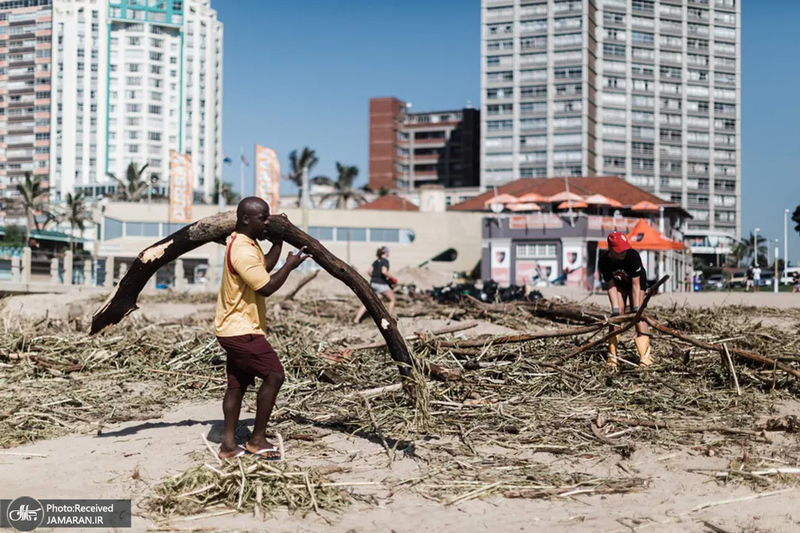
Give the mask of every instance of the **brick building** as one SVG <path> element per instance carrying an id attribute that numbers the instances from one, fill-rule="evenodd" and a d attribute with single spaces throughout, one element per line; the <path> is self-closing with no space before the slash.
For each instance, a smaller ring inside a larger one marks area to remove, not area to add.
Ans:
<path id="1" fill-rule="evenodd" d="M 370 99 L 370 141 L 369 185 L 375 191 L 383 188 L 409 190 L 427 184 L 437 184 L 446 187 L 477 187 L 479 183 L 479 169 L 480 111 L 470 108 L 453 111 L 435 111 L 420 113 L 409 113 L 410 104 L 395 98 Z"/>

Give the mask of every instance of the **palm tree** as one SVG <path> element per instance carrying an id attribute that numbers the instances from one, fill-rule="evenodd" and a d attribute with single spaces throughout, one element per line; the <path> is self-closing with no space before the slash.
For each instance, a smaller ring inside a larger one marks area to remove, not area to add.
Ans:
<path id="1" fill-rule="evenodd" d="M 227 206 L 235 205 L 238 204 L 240 198 L 238 193 L 234 192 L 230 183 L 222 181 L 221 194 Z M 212 204 L 217 205 L 219 201 L 219 178 L 215 178 L 214 188 L 212 196 Z"/>
<path id="2" fill-rule="evenodd" d="M 321 184 L 330 186 L 335 190 L 324 195 L 322 199 L 324 201 L 332 198 L 336 198 L 336 207 L 339 209 L 346 209 L 351 200 L 359 204 L 363 203 L 367 200 L 362 190 L 354 188 L 353 184 L 359 172 L 358 167 L 354 166 L 343 165 L 337 161 L 336 165 L 338 176 L 337 181 L 333 181 L 328 178 L 317 178 L 316 181 Z"/>
<path id="3" fill-rule="evenodd" d="M 304 147 L 300 154 L 296 149 L 289 153 L 290 171 L 285 178 L 295 184 L 298 189 L 298 206 L 301 205 L 303 190 L 302 178 L 304 168 L 309 174 L 314 166 L 319 162 L 314 150 Z M 314 178 L 309 177 L 309 183 L 327 183 L 327 178 L 321 176 L 312 177 Z"/>
<path id="4" fill-rule="evenodd" d="M 131 162 L 126 170 L 125 180 L 120 179 L 113 173 L 106 173 L 109 177 L 116 181 L 119 186 L 116 192 L 116 197 L 124 201 L 133 202 L 141 201 L 145 192 L 147 191 L 150 185 L 143 177 L 145 171 L 150 163 L 145 164 L 139 169 L 135 163 Z"/>
<path id="5" fill-rule="evenodd" d="M 83 192 L 79 192 L 74 195 L 71 193 L 67 193 L 66 201 L 63 212 L 63 218 L 69 223 L 71 228 L 70 241 L 70 250 L 74 253 L 74 236 L 75 228 L 79 228 L 82 239 L 85 228 L 85 222 L 92 217 L 85 202 L 85 197 Z"/>
<path id="6" fill-rule="evenodd" d="M 742 260 L 746 258 L 752 263 L 754 256 L 754 235 L 752 232 L 750 236 L 738 242 L 732 249 L 732 254 L 737 260 L 737 264 L 741 264 Z M 758 264 L 763 265 L 769 264 L 768 244 L 768 240 L 760 235 L 757 237 L 758 243 Z"/>
<path id="7" fill-rule="evenodd" d="M 34 212 L 44 210 L 49 192 L 49 188 L 43 185 L 44 181 L 42 176 L 31 176 L 30 172 L 25 172 L 24 182 L 16 184 L 16 189 L 20 196 L 16 201 L 24 211 L 27 219 L 27 226 L 25 246 L 29 246 L 31 230 L 36 224 Z"/>

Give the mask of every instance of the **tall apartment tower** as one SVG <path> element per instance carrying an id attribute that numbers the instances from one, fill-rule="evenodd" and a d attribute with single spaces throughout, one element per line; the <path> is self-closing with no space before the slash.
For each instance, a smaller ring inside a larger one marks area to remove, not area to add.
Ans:
<path id="1" fill-rule="evenodd" d="M 524 177 L 618 175 L 636 185 L 683 206 L 693 215 L 687 229 L 717 229 L 740 235 L 740 73 L 740 0 L 482 0 L 481 112 L 481 186 L 488 187 Z"/>
<path id="2" fill-rule="evenodd" d="M 215 178 L 221 178 L 222 66 L 223 28 L 207 0 L 0 0 L 0 117 L 8 122 L 0 121 L 0 168 L 0 195 L 13 197 L 15 185 L 27 171 L 47 176 L 53 201 L 61 201 L 70 192 L 82 191 L 91 197 L 103 196 L 117 186 L 107 173 L 123 177 L 130 162 L 149 165 L 145 176 L 166 189 L 169 175 L 170 150 L 191 153 L 194 167 L 196 195 L 208 198 L 213 192 Z"/>
<path id="3" fill-rule="evenodd" d="M 0 2 L 0 198 L 3 206 L 7 206 L 9 198 L 15 195 L 16 184 L 22 181 L 26 172 L 36 175 L 49 176 L 50 118 L 50 102 L 51 80 L 50 57 L 52 15 L 49 0 L 15 0 Z"/>

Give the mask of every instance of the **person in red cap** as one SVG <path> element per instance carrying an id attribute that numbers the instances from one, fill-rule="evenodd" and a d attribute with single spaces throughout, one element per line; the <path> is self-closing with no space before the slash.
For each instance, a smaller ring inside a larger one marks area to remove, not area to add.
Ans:
<path id="1" fill-rule="evenodd" d="M 646 283 L 646 273 L 639 253 L 631 247 L 626 236 L 620 232 L 615 231 L 608 235 L 608 251 L 600 256 L 598 264 L 599 272 L 606 287 L 612 310 L 612 316 L 617 316 L 626 312 L 626 304 L 630 303 L 630 312 L 637 312 L 642 304 L 644 298 Z M 635 340 L 636 347 L 640 357 L 640 366 L 645 367 L 652 365 L 652 358 L 648 325 L 642 321 L 636 325 L 637 336 Z M 609 349 L 608 366 L 613 372 L 618 369 L 617 351 L 620 338 L 618 334 L 609 341 Z"/>

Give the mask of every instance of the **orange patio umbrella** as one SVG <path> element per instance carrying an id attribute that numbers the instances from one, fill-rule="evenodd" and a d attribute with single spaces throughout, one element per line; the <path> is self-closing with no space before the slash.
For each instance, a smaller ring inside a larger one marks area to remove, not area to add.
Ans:
<path id="1" fill-rule="evenodd" d="M 580 209 L 587 208 L 589 205 L 582 201 L 565 201 L 557 206 L 557 209 L 567 209 L 571 208 L 576 209 Z"/>
<path id="2" fill-rule="evenodd" d="M 547 198 L 548 202 L 580 201 L 583 201 L 583 197 L 577 194 L 571 192 L 563 191 L 561 192 Z"/>
<path id="3" fill-rule="evenodd" d="M 498 203 L 503 205 L 517 202 L 517 197 L 509 194 L 501 194 L 488 199 L 484 204 L 486 206 L 493 204 Z"/>
<path id="4" fill-rule="evenodd" d="M 660 211 L 659 206 L 648 201 L 640 201 L 632 206 L 631 209 L 632 211 L 655 212 Z"/>
<path id="5" fill-rule="evenodd" d="M 600 205 L 614 207 L 623 207 L 623 204 L 615 200 L 601 194 L 593 194 L 593 195 L 586 197 L 583 201 L 588 204 L 593 205 Z"/>
<path id="6" fill-rule="evenodd" d="M 541 211 L 542 208 L 536 203 L 528 202 L 524 203 L 518 202 L 506 205 L 507 209 L 515 212 L 532 211 Z"/>
<path id="7" fill-rule="evenodd" d="M 657 251 L 666 250 L 684 250 L 684 245 L 661 234 L 655 229 L 644 219 L 640 219 L 634 227 L 626 236 L 628 241 L 633 248 L 639 250 L 653 250 Z M 603 249 L 608 249 L 607 240 L 598 241 L 598 248 Z"/>
<path id="8" fill-rule="evenodd" d="M 522 203 L 527 203 L 531 202 L 536 203 L 548 202 L 548 198 L 538 193 L 534 192 L 530 192 L 518 197 L 517 202 Z"/>

